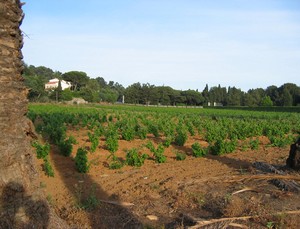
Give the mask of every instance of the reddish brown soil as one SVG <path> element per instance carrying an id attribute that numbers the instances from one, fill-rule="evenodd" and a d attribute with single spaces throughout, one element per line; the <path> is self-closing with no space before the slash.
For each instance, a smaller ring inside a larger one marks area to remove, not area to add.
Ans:
<path id="1" fill-rule="evenodd" d="M 277 228 L 296 228 L 299 223 L 299 216 L 285 214 L 275 215 L 271 213 L 300 210 L 300 199 L 299 194 L 281 190 L 269 182 L 270 179 L 254 179 L 253 174 L 258 173 L 252 166 L 252 162 L 261 161 L 275 165 L 284 166 L 289 151 L 289 147 L 283 148 L 267 147 L 268 139 L 261 137 L 259 149 L 254 151 L 249 149 L 245 151 L 238 150 L 233 153 L 221 156 L 208 155 L 202 158 L 195 158 L 191 156 L 191 146 L 196 140 L 203 145 L 208 145 L 198 137 L 191 137 L 184 147 L 171 146 L 166 149 L 167 163 L 157 164 L 152 160 L 146 160 L 144 165 L 138 168 L 129 166 L 116 170 L 109 169 L 107 165 L 109 154 L 102 139 L 96 153 L 88 153 L 91 166 L 88 174 L 79 174 L 75 168 L 74 158 L 78 147 L 90 146 L 87 135 L 87 130 L 69 130 L 67 135 L 73 135 L 79 143 L 74 146 L 72 157 L 67 158 L 58 154 L 54 145 L 51 154 L 51 162 L 55 171 L 55 177 L 47 177 L 41 172 L 40 182 L 49 202 L 55 209 L 59 215 L 75 228 L 147 228 L 184 228 L 184 226 L 193 225 L 187 216 L 205 219 L 210 219 L 256 215 L 261 216 L 245 221 L 236 221 L 241 225 L 246 225 L 251 228 L 264 228 L 271 225 Z M 135 147 L 142 147 L 148 140 L 136 140 L 129 142 L 120 139 L 117 156 L 125 160 L 125 150 Z M 183 150 L 188 155 L 185 161 L 176 161 L 174 151 L 177 149 Z M 100 202 L 96 209 L 84 209 L 79 207 L 88 199 L 92 200 L 86 206 L 91 207 L 95 202 L 94 194 Z M 234 192 L 248 187 L 253 190 L 232 195 Z M 162 140 L 148 136 L 156 145 Z M 300 178 L 299 173 L 287 171 L 291 175 Z M 150 155 L 150 151 L 144 147 L 141 151 Z M 150 220 L 148 216 L 156 216 L 157 220 Z M 114 201 L 120 205 L 104 202 L 106 201 Z M 127 206 L 129 202 L 134 205 Z M 213 228 L 219 228 L 216 224 Z"/>

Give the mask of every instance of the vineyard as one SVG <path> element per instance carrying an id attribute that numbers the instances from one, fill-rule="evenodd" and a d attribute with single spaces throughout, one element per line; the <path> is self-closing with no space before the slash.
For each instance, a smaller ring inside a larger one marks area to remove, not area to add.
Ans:
<path id="1" fill-rule="evenodd" d="M 127 106 L 104 106 L 96 105 L 84 106 L 42 105 L 30 104 L 28 116 L 34 124 L 37 132 L 43 138 L 32 142 L 37 152 L 37 156 L 45 173 L 45 181 L 52 185 L 51 179 L 60 179 L 69 190 L 75 193 L 72 198 L 81 211 L 88 209 L 97 209 L 102 202 L 113 199 L 129 202 L 136 205 L 138 201 L 142 205 L 133 211 L 135 216 L 144 223 L 154 224 L 145 216 L 159 214 L 160 218 L 154 225 L 166 224 L 184 209 L 198 209 L 198 213 L 206 211 L 209 217 L 221 216 L 232 216 L 214 209 L 209 209 L 208 195 L 213 195 L 206 192 L 204 187 L 196 191 L 194 184 L 186 185 L 192 177 L 207 179 L 214 173 L 214 178 L 226 174 L 225 167 L 235 168 L 231 175 L 249 173 L 250 164 L 257 159 L 279 163 L 283 166 L 288 155 L 289 145 L 299 137 L 300 129 L 300 114 L 296 112 L 276 112 L 216 109 L 200 109 Z M 166 209 L 153 207 L 152 211 L 146 202 L 147 196 L 155 202 L 161 198 L 162 204 L 166 203 L 174 213 L 165 213 Z M 62 194 L 52 190 L 51 199 L 55 194 L 57 201 L 63 201 Z M 80 221 L 76 210 L 76 217 L 79 224 L 84 220 Z M 227 186 L 218 191 L 226 190 Z M 178 190 L 181 186 L 186 188 Z M 47 191 L 51 193 L 50 186 Z M 151 179 L 150 174 L 155 174 Z M 227 160 L 226 164 L 221 160 Z M 84 179 L 84 185 L 80 183 Z M 124 184 L 123 180 L 129 183 Z"/>

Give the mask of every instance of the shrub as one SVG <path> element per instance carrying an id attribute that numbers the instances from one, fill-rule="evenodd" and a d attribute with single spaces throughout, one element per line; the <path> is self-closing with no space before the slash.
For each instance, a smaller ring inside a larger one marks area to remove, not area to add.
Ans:
<path id="1" fill-rule="evenodd" d="M 58 145 L 60 152 L 60 153 L 66 157 L 69 157 L 71 155 L 73 148 L 73 144 L 77 143 L 75 138 L 72 136 L 70 136 L 67 140 L 63 141 L 61 141 Z"/>
<path id="2" fill-rule="evenodd" d="M 147 135 L 147 128 L 144 127 L 140 125 L 136 125 L 135 130 L 136 134 L 139 138 L 143 140 L 144 139 L 146 139 Z"/>
<path id="3" fill-rule="evenodd" d="M 87 154 L 87 150 L 83 148 L 78 148 L 77 153 L 75 157 L 75 165 L 77 169 L 80 173 L 84 173 L 88 172 L 89 168 Z"/>
<path id="4" fill-rule="evenodd" d="M 193 156 L 196 157 L 202 157 L 206 155 L 207 153 L 207 149 L 201 147 L 201 145 L 197 142 L 192 145 Z"/>
<path id="5" fill-rule="evenodd" d="M 259 147 L 259 139 L 251 139 L 249 143 L 251 149 L 253 150 L 257 150 Z"/>
<path id="6" fill-rule="evenodd" d="M 117 138 L 113 136 L 109 136 L 106 140 L 106 142 L 105 143 L 108 150 L 108 151 L 113 152 L 113 153 L 117 151 L 119 146 L 118 141 L 118 139 Z"/>
<path id="7" fill-rule="evenodd" d="M 173 137 L 171 136 L 167 136 L 163 144 L 165 147 L 169 147 L 171 144 L 173 140 Z"/>
<path id="8" fill-rule="evenodd" d="M 50 146 L 47 142 L 45 145 L 40 144 L 40 143 L 36 141 L 32 143 L 32 146 L 36 148 L 37 157 L 38 159 L 42 159 L 46 158 L 47 154 L 48 155 L 50 151 Z"/>
<path id="9" fill-rule="evenodd" d="M 109 169 L 119 169 L 123 167 L 123 163 L 122 162 L 119 158 L 114 155 L 114 153 L 110 153 L 112 154 L 107 158 L 112 157 L 112 160 L 109 164 Z"/>
<path id="10" fill-rule="evenodd" d="M 194 136 L 195 135 L 195 131 L 193 125 L 189 122 L 188 121 L 187 126 L 188 130 L 191 136 Z"/>
<path id="11" fill-rule="evenodd" d="M 152 153 L 155 152 L 156 149 L 155 148 L 152 142 L 150 141 L 148 141 L 145 146 L 147 147 L 145 148 L 148 148 Z"/>
<path id="12" fill-rule="evenodd" d="M 179 127 L 178 126 L 177 131 L 175 138 L 175 144 L 179 146 L 184 146 L 185 142 L 186 142 L 188 137 L 187 132 L 183 127 Z"/>
<path id="13" fill-rule="evenodd" d="M 291 144 L 293 140 L 293 137 L 290 135 L 286 136 L 270 136 L 269 138 L 271 142 L 271 145 L 274 146 L 281 147 L 285 147 L 287 145 Z"/>
<path id="14" fill-rule="evenodd" d="M 49 177 L 54 177 L 54 172 L 52 167 L 47 157 L 45 157 L 44 160 L 43 168 L 45 172 L 45 174 Z"/>
<path id="15" fill-rule="evenodd" d="M 122 138 L 127 141 L 130 141 L 134 139 L 135 133 L 134 127 L 129 125 L 127 125 L 123 128 L 122 129 Z"/>
<path id="16" fill-rule="evenodd" d="M 102 116 L 101 122 L 103 123 L 107 122 L 107 115 L 106 114 Z"/>
<path id="17" fill-rule="evenodd" d="M 146 145 L 147 148 L 153 153 L 154 159 L 157 163 L 164 163 L 166 160 L 166 156 L 164 155 L 164 151 L 165 149 L 163 145 L 161 144 L 158 145 L 157 149 L 156 149 L 151 141 L 148 141 Z"/>
<path id="18" fill-rule="evenodd" d="M 153 124 L 150 124 L 148 128 L 150 133 L 152 133 L 155 137 L 159 137 L 159 132 L 158 127 Z"/>
<path id="19" fill-rule="evenodd" d="M 215 143 L 211 148 L 211 153 L 215 155 L 220 155 L 233 152 L 236 148 L 237 144 L 237 142 L 238 141 L 234 140 L 229 141 L 229 140 L 218 139 Z"/>
<path id="20" fill-rule="evenodd" d="M 166 160 L 166 156 L 164 155 L 164 151 L 165 149 L 163 145 L 161 144 L 160 143 L 154 153 L 154 158 L 157 163 L 164 163 Z"/>
<path id="21" fill-rule="evenodd" d="M 91 152 L 95 152 L 99 144 L 99 137 L 96 133 L 92 134 L 93 133 L 88 132 L 89 141 L 91 142 L 91 146 L 90 150 Z"/>
<path id="22" fill-rule="evenodd" d="M 147 154 L 140 154 L 136 148 L 132 148 L 134 149 L 129 150 L 126 155 L 126 163 L 131 166 L 134 166 L 139 167 L 143 165 L 146 158 L 147 160 L 148 156 Z"/>

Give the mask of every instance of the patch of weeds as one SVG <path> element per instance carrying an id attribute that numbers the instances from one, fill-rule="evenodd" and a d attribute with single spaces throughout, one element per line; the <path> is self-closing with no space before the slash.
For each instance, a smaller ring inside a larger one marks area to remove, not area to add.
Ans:
<path id="1" fill-rule="evenodd" d="M 224 199 L 225 203 L 229 203 L 231 201 L 232 197 L 233 196 L 229 193 L 227 193 L 224 197 Z"/>
<path id="2" fill-rule="evenodd" d="M 113 169 L 113 170 L 122 168 L 123 167 L 123 163 L 118 159 L 116 160 L 115 160 L 109 163 L 109 169 Z"/>
<path id="3" fill-rule="evenodd" d="M 100 202 L 97 198 L 95 194 L 95 185 L 92 185 L 90 192 L 88 196 L 83 202 L 81 208 L 86 209 L 84 210 L 88 210 L 90 211 L 95 209 L 100 203 Z"/>
<path id="4" fill-rule="evenodd" d="M 160 185 L 158 184 L 154 183 L 149 185 L 151 189 L 155 190 L 159 190 L 160 189 Z"/>
<path id="5" fill-rule="evenodd" d="M 45 174 L 49 177 L 54 177 L 54 171 L 52 167 L 50 162 L 49 161 L 47 157 L 45 157 L 44 160 L 43 168 L 45 172 Z"/>
<path id="6" fill-rule="evenodd" d="M 266 226 L 268 229 L 272 229 L 275 228 L 275 223 L 271 221 L 267 222 Z"/>
<path id="7" fill-rule="evenodd" d="M 92 165 L 96 166 L 100 165 L 100 159 L 98 156 L 97 158 L 90 160 L 89 165 L 91 166 Z"/>
<path id="8" fill-rule="evenodd" d="M 50 206 L 54 206 L 54 202 L 53 198 L 51 194 L 48 194 L 46 197 L 46 199 Z"/>
<path id="9" fill-rule="evenodd" d="M 175 151 L 176 159 L 176 160 L 181 161 L 185 160 L 186 158 L 186 154 L 182 151 Z"/>
<path id="10" fill-rule="evenodd" d="M 40 182 L 40 188 L 46 188 L 47 186 L 44 182 Z"/>
<path id="11" fill-rule="evenodd" d="M 205 194 L 201 193 L 188 193 L 188 197 L 192 199 L 192 201 L 198 205 L 199 207 L 203 206 L 206 202 Z"/>
<path id="12" fill-rule="evenodd" d="M 76 206 L 81 209 L 88 210 L 94 210 L 100 203 L 95 194 L 96 188 L 94 184 L 92 185 L 88 195 L 85 199 L 84 195 L 84 190 L 86 190 L 81 181 L 80 183 L 75 185 L 75 190 Z"/>

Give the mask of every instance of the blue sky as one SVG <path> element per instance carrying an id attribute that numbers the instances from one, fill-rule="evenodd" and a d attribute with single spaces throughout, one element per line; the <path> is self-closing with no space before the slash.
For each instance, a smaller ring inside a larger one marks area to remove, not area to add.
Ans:
<path id="1" fill-rule="evenodd" d="M 245 91 L 252 88 L 265 87 L 272 85 L 280 86 L 288 82 L 299 85 L 300 69 L 300 0 L 161 0 L 27 0 L 23 8 L 26 15 L 21 28 L 25 32 L 23 52 L 25 63 L 37 66 L 45 66 L 64 73 L 73 70 L 86 72 L 92 78 L 100 76 L 108 81 L 112 80 L 120 83 L 125 87 L 137 82 L 159 85 L 167 85 L 179 90 L 194 89 L 204 90 L 205 84 L 211 86 L 235 86 Z"/>

